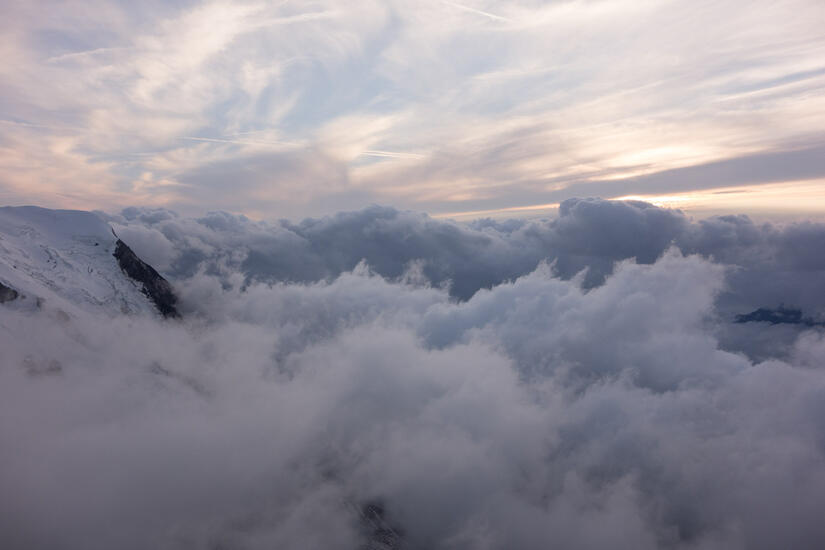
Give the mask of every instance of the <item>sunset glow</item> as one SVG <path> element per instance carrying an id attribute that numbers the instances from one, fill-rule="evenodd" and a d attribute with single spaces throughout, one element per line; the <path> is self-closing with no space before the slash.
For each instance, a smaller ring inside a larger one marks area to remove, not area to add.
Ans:
<path id="1" fill-rule="evenodd" d="M 710 3 L 626 1 L 573 2 L 427 1 L 420 2 L 368 1 L 346 6 L 333 2 L 147 2 L 138 7 L 117 1 L 91 0 L 78 16 L 71 4 L 10 3 L 0 23 L 0 199 L 11 204 L 35 201 L 46 206 L 115 208 L 136 203 L 198 213 L 219 202 L 225 209 L 268 217 L 325 214 L 337 209 L 388 203 L 441 216 L 491 212 L 539 213 L 570 196 L 637 196 L 685 208 L 738 205 L 745 209 L 772 207 L 771 191 L 757 191 L 764 184 L 788 185 L 789 197 L 775 204 L 783 210 L 821 208 L 816 182 L 825 179 L 825 45 L 822 2 L 803 0 Z M 762 173 L 784 166 L 793 167 L 783 178 L 763 182 Z M 709 189 L 748 188 L 720 199 Z"/>
<path id="2" fill-rule="evenodd" d="M 675 208 L 699 215 L 706 215 L 743 210 L 752 213 L 755 217 L 776 216 L 783 218 L 808 218 L 825 219 L 825 180 L 810 180 L 790 183 L 767 184 L 759 186 L 725 188 L 706 190 L 683 195 L 627 195 L 612 200 L 633 200 L 644 201 L 665 208 Z"/>

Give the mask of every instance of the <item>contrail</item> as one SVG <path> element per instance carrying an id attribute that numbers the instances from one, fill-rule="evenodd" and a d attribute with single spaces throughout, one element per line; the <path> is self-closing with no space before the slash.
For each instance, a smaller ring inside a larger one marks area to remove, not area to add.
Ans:
<path id="1" fill-rule="evenodd" d="M 294 142 L 276 141 L 266 141 L 244 140 L 225 139 L 215 138 L 210 138 L 187 136 L 183 136 L 178 139 L 185 140 L 207 142 L 223 143 L 247 145 L 283 146 L 299 146 L 300 144 Z"/>
<path id="2" fill-rule="evenodd" d="M 39 128 L 61 130 L 65 130 L 83 133 L 87 132 L 87 129 L 77 127 L 47 124 L 32 123 L 5 119 L 0 119 L 0 124 L 32 128 Z"/>
<path id="3" fill-rule="evenodd" d="M 525 212 L 559 208 L 559 203 L 548 203 L 546 204 L 508 207 L 484 210 L 464 211 L 459 211 L 444 213 L 429 214 L 431 217 L 439 219 L 444 218 L 475 216 L 487 216 L 493 214 L 517 212 Z"/>
<path id="4" fill-rule="evenodd" d="M 46 63 L 55 63 L 78 58 L 93 56 L 113 51 L 126 49 L 127 48 L 115 47 L 110 47 L 106 48 L 99 48 L 90 50 L 68 53 L 52 57 L 46 59 Z"/>
<path id="5" fill-rule="evenodd" d="M 304 145 L 298 142 L 282 141 L 269 141 L 249 139 L 230 139 L 234 136 L 264 132 L 267 130 L 256 131 L 233 134 L 223 138 L 217 138 L 186 136 L 179 136 L 179 140 L 213 143 L 218 143 L 259 146 L 282 147 L 299 147 Z M 16 121 L 5 119 L 0 119 L 0 124 L 32 128 L 40 128 L 56 130 L 64 130 L 88 135 L 88 129 L 66 126 L 40 124 Z M 376 150 L 367 150 L 362 152 L 360 156 L 368 156 L 388 158 L 411 159 L 420 159 L 426 156 L 422 154 Z M 118 135 L 140 135 L 129 133 L 119 132 Z M 146 154 L 144 153 L 131 153 L 135 154 Z"/>
<path id="6" fill-rule="evenodd" d="M 464 5 L 460 4 L 447 0 L 441 0 L 444 4 L 469 12 L 484 16 L 494 20 L 503 21 L 512 23 L 513 21 L 510 19 L 500 16 L 484 11 Z"/>
<path id="7" fill-rule="evenodd" d="M 424 158 L 425 155 L 414 153 L 394 152 L 390 151 L 374 150 L 366 150 L 361 153 L 361 156 L 372 156 L 376 157 L 397 158 L 404 158 L 417 159 Z"/>

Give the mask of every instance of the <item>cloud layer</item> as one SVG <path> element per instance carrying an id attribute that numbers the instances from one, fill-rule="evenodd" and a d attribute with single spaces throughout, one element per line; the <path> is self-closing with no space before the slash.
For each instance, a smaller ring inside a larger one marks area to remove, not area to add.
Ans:
<path id="1" fill-rule="evenodd" d="M 758 225 L 741 216 L 696 221 L 646 204 L 579 200 L 563 203 L 559 220 L 545 222 L 478 222 L 468 227 L 407 212 L 376 208 L 303 222 L 268 225 L 218 212 L 196 221 L 162 210 L 129 209 L 114 217 L 119 236 L 169 277 L 181 295 L 184 322 L 164 322 L 152 316 L 101 317 L 82 311 L 2 314 L 3 360 L 0 381 L 0 534 L 7 548 L 359 548 L 369 535 L 358 513 L 367 502 L 379 505 L 408 548 L 628 548 L 721 549 L 818 548 L 825 538 L 820 512 L 825 502 L 825 340 L 821 328 L 732 324 L 729 312 L 780 301 L 822 315 L 822 225 Z M 762 346 L 765 339 L 787 345 Z"/>
<path id="2" fill-rule="evenodd" d="M 634 258 L 645 265 L 654 262 L 673 244 L 687 254 L 699 254 L 729 267 L 729 283 L 725 288 L 725 304 L 742 309 L 764 306 L 776 307 L 783 302 L 819 313 L 825 304 L 816 289 L 821 287 L 825 253 L 825 225 L 811 222 L 784 224 L 757 223 L 745 216 L 722 216 L 693 221 L 678 210 L 661 209 L 640 201 L 606 201 L 598 199 L 569 199 L 560 205 L 558 217 L 547 220 L 478 220 L 468 224 L 435 219 L 422 214 L 379 206 L 296 223 L 287 221 L 275 223 L 256 222 L 242 216 L 216 212 L 194 219 L 180 216 L 169 210 L 129 208 L 116 215 L 106 215 L 119 234 L 139 255 L 171 277 L 180 278 L 203 272 L 227 278 L 241 273 L 245 282 L 314 282 L 334 278 L 365 261 L 374 272 L 393 281 L 414 277 L 435 286 L 448 285 L 451 296 L 465 301 L 477 291 L 530 273 L 543 261 L 551 262 L 553 271 L 565 280 L 586 269 L 582 275 L 585 288 L 602 283 L 617 261 Z"/>

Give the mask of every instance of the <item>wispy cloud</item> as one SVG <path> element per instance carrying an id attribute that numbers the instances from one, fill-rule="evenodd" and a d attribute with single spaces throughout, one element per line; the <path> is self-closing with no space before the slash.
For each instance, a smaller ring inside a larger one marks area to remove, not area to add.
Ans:
<path id="1" fill-rule="evenodd" d="M 453 2 L 448 0 L 418 3 L 365 1 L 347 9 L 327 1 L 247 2 L 157 3 L 138 8 L 102 0 L 79 19 L 70 4 L 50 7 L 56 17 L 45 22 L 38 2 L 11 6 L 0 25 L 5 38 L 0 53 L 0 145 L 17 162 L 0 166 L 4 196 L 47 197 L 55 190 L 89 199 L 91 208 L 132 203 L 147 171 L 158 181 L 177 181 L 212 165 L 236 166 L 228 186 L 245 177 L 244 160 L 265 150 L 295 149 L 302 160 L 332 170 L 320 180 L 343 182 L 341 188 L 304 180 L 301 201 L 274 202 L 272 216 L 321 213 L 315 205 L 336 203 L 330 193 L 441 213 L 529 207 L 557 202 L 559 193 L 598 180 L 605 197 L 644 193 L 642 189 L 623 190 L 636 178 L 682 168 L 809 147 L 825 139 L 825 42 L 816 18 L 820 6 L 812 0 L 757 1 L 748 11 L 729 1 L 700 6 L 686 2 Z M 179 209 L 212 210 L 223 194 L 176 195 Z M 166 204 L 172 197 L 141 184 L 140 201 Z M 740 185 L 745 165 L 713 185 Z M 106 193 L 86 193 L 91 180 L 106 182 Z M 679 193 L 705 184 L 684 179 Z M 261 198 L 250 196 L 241 210 L 258 207 Z"/>

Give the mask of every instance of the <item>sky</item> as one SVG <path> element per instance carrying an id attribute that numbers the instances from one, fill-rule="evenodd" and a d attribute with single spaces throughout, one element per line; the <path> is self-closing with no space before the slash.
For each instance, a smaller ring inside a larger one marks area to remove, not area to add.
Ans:
<path id="1" fill-rule="evenodd" d="M 819 0 L 690 1 L 648 0 L 502 1 L 486 0 L 210 2 L 37 1 L 5 3 L 0 24 L 0 203 L 115 211 L 129 205 L 170 208 L 193 216 L 218 209 L 264 219 L 316 216 L 378 204 L 456 218 L 541 215 L 570 197 L 636 198 L 693 212 L 816 217 L 825 211 L 825 5 Z"/>

